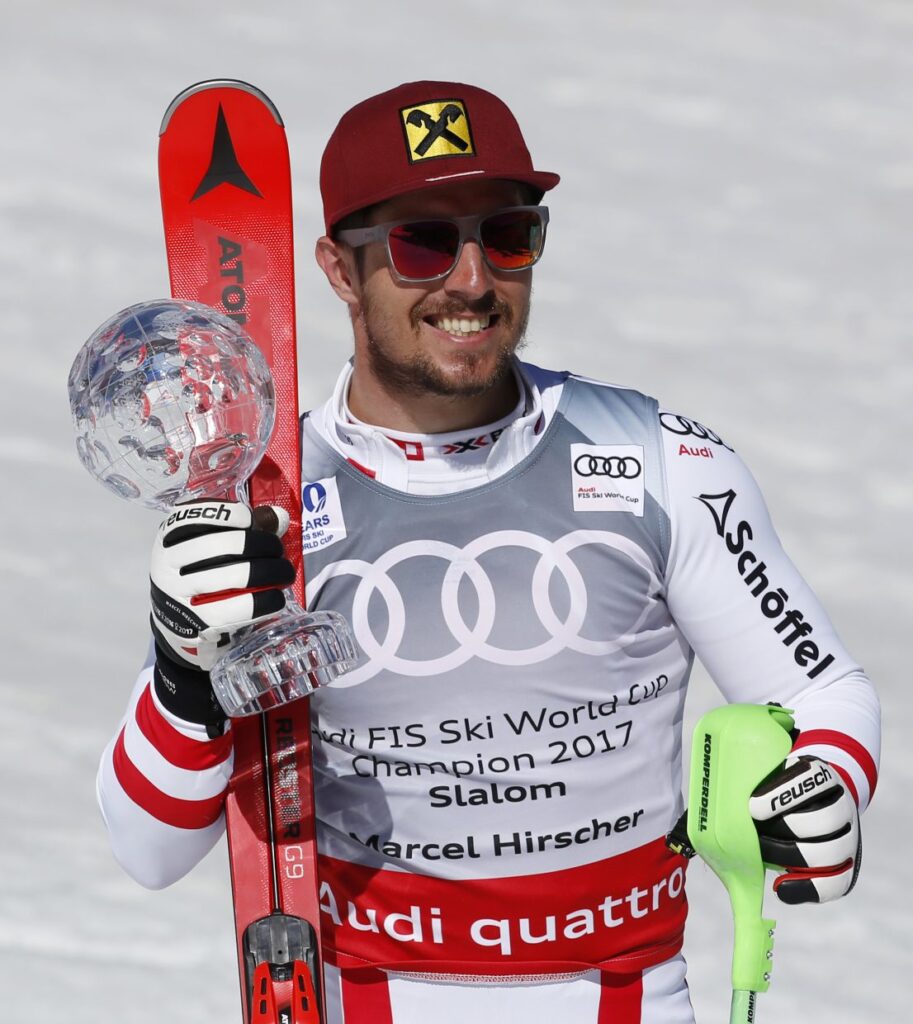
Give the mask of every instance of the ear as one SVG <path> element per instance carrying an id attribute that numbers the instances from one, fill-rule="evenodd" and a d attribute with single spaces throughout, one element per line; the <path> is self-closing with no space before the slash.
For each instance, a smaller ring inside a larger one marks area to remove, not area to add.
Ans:
<path id="1" fill-rule="evenodd" d="M 316 243 L 315 258 L 336 294 L 349 305 L 357 305 L 360 300 L 360 284 L 352 252 L 349 247 L 332 239 L 328 236 L 322 236 Z"/>

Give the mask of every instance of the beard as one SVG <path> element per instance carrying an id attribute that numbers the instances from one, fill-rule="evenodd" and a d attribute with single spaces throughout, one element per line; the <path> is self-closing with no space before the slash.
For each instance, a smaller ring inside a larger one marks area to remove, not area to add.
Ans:
<path id="1" fill-rule="evenodd" d="M 511 375 L 514 354 L 525 345 L 525 335 L 529 314 L 529 301 L 517 313 L 506 303 L 491 294 L 473 303 L 454 303 L 427 309 L 420 303 L 410 311 L 410 330 L 416 337 L 426 317 L 471 313 L 497 315 L 504 337 L 492 360 L 492 354 L 458 350 L 449 356 L 447 366 L 422 350 L 399 356 L 388 340 L 401 330 L 390 316 L 384 315 L 373 303 L 370 291 L 366 289 L 358 313 L 367 341 L 366 350 L 372 373 L 389 391 L 410 397 L 431 396 L 446 398 L 474 397 L 488 392 Z"/>

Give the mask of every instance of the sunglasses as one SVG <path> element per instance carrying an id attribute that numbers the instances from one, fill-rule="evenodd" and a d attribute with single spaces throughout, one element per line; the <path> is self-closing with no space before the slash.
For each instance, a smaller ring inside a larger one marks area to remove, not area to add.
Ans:
<path id="1" fill-rule="evenodd" d="M 400 280 L 410 282 L 428 282 L 446 277 L 457 264 L 466 238 L 477 242 L 489 267 L 498 272 L 515 272 L 528 269 L 538 261 L 543 251 L 549 210 L 544 206 L 518 206 L 501 209 L 489 214 L 394 221 L 360 229 L 348 229 L 335 232 L 336 239 L 355 247 L 377 242 L 385 242 L 390 266 Z"/>

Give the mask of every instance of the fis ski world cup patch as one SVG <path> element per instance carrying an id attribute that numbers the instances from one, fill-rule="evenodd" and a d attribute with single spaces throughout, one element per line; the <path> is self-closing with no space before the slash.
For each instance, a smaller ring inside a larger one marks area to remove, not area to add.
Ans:
<path id="1" fill-rule="evenodd" d="M 466 104 L 460 99 L 439 99 L 400 109 L 400 114 L 409 161 L 413 164 L 426 159 L 459 156 L 475 156 L 475 150 Z"/>
<path id="2" fill-rule="evenodd" d="M 578 512 L 597 511 L 619 511 L 642 517 L 644 513 L 644 454 L 642 445 L 603 445 L 578 443 L 570 445 L 573 509 Z"/>

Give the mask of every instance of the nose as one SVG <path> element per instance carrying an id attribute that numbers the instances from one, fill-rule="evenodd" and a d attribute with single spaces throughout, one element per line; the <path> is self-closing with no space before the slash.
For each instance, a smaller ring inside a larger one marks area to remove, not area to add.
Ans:
<path id="1" fill-rule="evenodd" d="M 444 289 L 448 294 L 468 300 L 477 300 L 493 290 L 494 282 L 491 270 L 482 253 L 479 242 L 473 239 L 466 239 L 457 262 L 444 281 Z"/>

